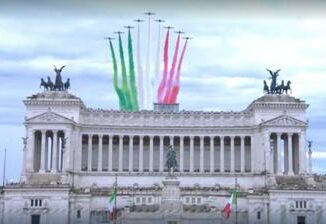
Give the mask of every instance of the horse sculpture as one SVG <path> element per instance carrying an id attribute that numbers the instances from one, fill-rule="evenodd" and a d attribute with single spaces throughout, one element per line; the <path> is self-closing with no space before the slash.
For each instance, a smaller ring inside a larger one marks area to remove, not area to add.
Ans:
<path id="1" fill-rule="evenodd" d="M 64 90 L 67 91 L 70 87 L 70 78 L 68 78 L 66 82 L 64 84 Z"/>
<path id="2" fill-rule="evenodd" d="M 282 94 L 284 90 L 284 80 L 282 80 L 281 84 L 276 86 L 275 89 L 275 93 L 278 94 Z"/>
<path id="3" fill-rule="evenodd" d="M 169 173 L 170 176 L 173 176 L 174 172 L 174 170 L 177 166 L 176 153 L 172 146 L 169 146 L 169 149 L 167 155 L 167 159 L 166 163 Z"/>
<path id="4" fill-rule="evenodd" d="M 44 89 L 44 90 L 48 90 L 49 86 L 48 88 L 47 82 L 45 82 L 43 78 L 41 78 L 40 89 L 43 85 Z"/>
<path id="5" fill-rule="evenodd" d="M 263 88 L 264 93 L 270 94 L 270 91 L 268 86 L 265 80 L 264 81 L 264 90 Z"/>
<path id="6" fill-rule="evenodd" d="M 285 91 L 286 94 L 288 94 L 289 89 L 291 94 L 292 92 L 292 90 L 290 86 L 291 85 L 291 81 L 288 81 L 286 86 L 284 86 L 283 91 Z"/>

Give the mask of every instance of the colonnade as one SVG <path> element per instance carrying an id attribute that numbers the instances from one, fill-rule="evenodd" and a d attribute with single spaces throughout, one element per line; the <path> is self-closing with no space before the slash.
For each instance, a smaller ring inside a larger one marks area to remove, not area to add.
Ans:
<path id="1" fill-rule="evenodd" d="M 35 130 L 32 135 L 33 149 L 33 157 L 32 168 L 34 172 L 55 172 L 63 170 L 64 160 L 64 155 L 63 155 L 65 144 L 65 134 L 63 130 Z"/>
<path id="2" fill-rule="evenodd" d="M 306 169 L 305 165 L 306 161 L 305 156 L 305 137 L 303 132 L 298 133 L 294 133 L 290 132 L 289 133 L 279 132 L 273 132 L 268 135 L 269 137 L 271 160 L 269 167 L 270 171 L 276 174 L 280 175 L 285 174 L 289 175 L 298 174 L 305 171 Z"/>
<path id="3" fill-rule="evenodd" d="M 81 134 L 80 168 L 84 172 L 99 171 L 140 172 L 161 172 L 168 171 L 165 164 L 167 151 L 170 144 L 176 150 L 177 160 L 177 167 L 176 172 L 200 172 L 198 173 L 215 172 L 251 172 L 251 136 L 145 136 L 132 136 L 116 135 L 94 134 Z"/>

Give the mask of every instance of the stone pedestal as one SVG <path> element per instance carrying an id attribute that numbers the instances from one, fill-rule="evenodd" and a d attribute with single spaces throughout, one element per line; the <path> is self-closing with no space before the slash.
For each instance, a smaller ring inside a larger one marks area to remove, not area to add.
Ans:
<path id="1" fill-rule="evenodd" d="M 168 215 L 172 215 L 172 216 L 176 215 L 181 214 L 182 210 L 182 203 L 180 193 L 180 189 L 179 184 L 180 186 L 180 181 L 178 181 L 176 177 L 166 177 L 163 183 L 164 186 L 162 191 L 162 195 L 160 209 L 163 214 Z"/>

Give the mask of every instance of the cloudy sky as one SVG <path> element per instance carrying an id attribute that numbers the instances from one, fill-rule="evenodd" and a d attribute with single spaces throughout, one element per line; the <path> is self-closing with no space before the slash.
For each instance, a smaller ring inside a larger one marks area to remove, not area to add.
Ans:
<path id="1" fill-rule="evenodd" d="M 307 101 L 310 105 L 308 112 L 309 122 L 308 139 L 313 141 L 314 171 L 324 173 L 326 158 L 326 106 L 326 74 L 326 16 L 324 12 L 326 5 L 323 1 L 310 1 L 306 3 L 299 1 L 234 1 L 227 3 L 206 0 L 162 1 L 113 0 L 101 1 L 71 1 L 67 0 L 45 1 L 30 0 L 28 4 L 24 1 L 2 0 L 0 4 L 0 81 L 1 85 L 0 98 L 0 166 L 2 166 L 4 148 L 8 149 L 7 179 L 18 179 L 22 154 L 22 138 L 25 134 L 23 125 L 24 117 L 24 106 L 22 101 L 25 97 L 41 91 L 39 81 L 41 77 L 53 76 L 53 65 L 67 65 L 62 74 L 64 78 L 71 77 L 72 93 L 81 97 L 88 107 L 118 109 L 118 102 L 112 86 L 112 66 L 107 42 L 103 38 L 107 36 L 114 36 L 114 31 L 123 30 L 125 25 L 135 25 L 132 19 L 145 18 L 144 11 L 152 11 L 156 13 L 155 17 L 166 20 L 165 25 L 170 25 L 185 32 L 192 37 L 183 65 L 179 100 L 181 109 L 200 110 L 242 110 L 253 100 L 262 95 L 262 81 L 269 76 L 265 69 L 283 69 L 280 73 L 282 79 L 292 81 L 293 95 Z M 156 25 L 154 28 L 153 39 L 156 39 Z M 144 24 L 142 35 L 146 35 Z M 171 39 L 175 42 L 175 34 Z"/>

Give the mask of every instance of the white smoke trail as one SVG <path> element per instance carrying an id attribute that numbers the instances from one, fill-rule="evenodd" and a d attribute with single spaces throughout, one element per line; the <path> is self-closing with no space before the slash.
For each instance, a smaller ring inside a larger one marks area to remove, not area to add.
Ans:
<path id="1" fill-rule="evenodd" d="M 152 97 L 151 96 L 152 94 L 150 82 L 151 78 L 150 69 L 150 54 L 151 36 L 151 32 L 150 28 L 151 22 L 151 12 L 147 13 L 148 17 L 148 29 L 147 46 L 146 63 L 145 82 L 144 94 L 145 96 L 145 104 L 144 108 L 147 109 L 151 109 L 151 101 Z"/>
<path id="2" fill-rule="evenodd" d="M 137 35 L 137 69 L 138 77 L 137 75 L 138 89 L 138 94 L 139 110 L 141 110 L 145 108 L 144 95 L 144 88 L 143 81 L 144 83 L 143 76 L 143 71 L 141 58 L 140 47 L 140 20 L 138 20 Z"/>

